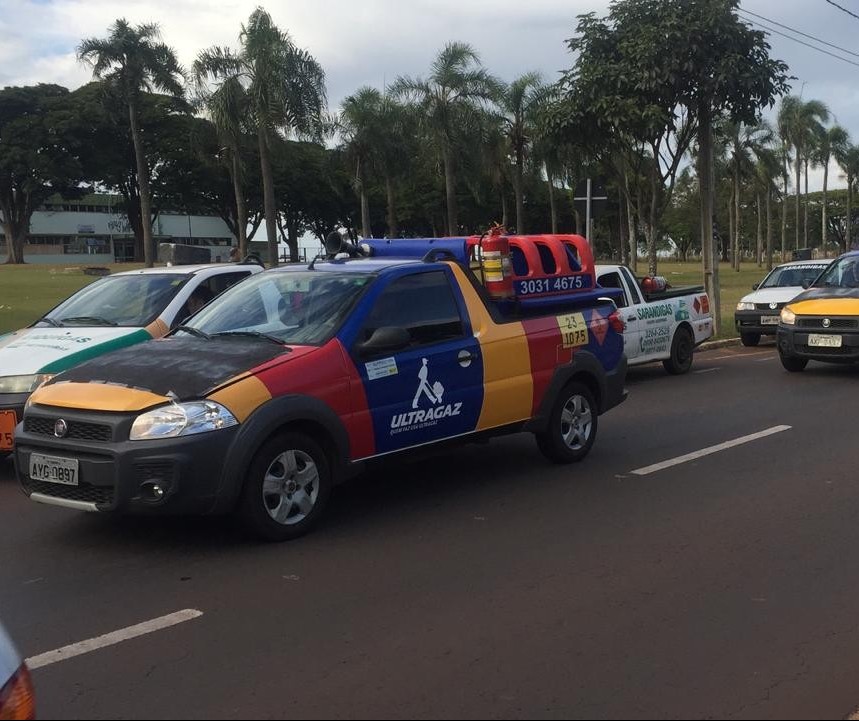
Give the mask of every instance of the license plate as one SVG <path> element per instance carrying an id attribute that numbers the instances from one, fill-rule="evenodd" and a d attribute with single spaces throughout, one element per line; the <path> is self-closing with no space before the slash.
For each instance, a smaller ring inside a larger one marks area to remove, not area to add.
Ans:
<path id="1" fill-rule="evenodd" d="M 12 450 L 14 445 L 14 431 L 17 424 L 17 420 L 15 411 L 0 411 L 0 451 Z"/>
<path id="2" fill-rule="evenodd" d="M 70 486 L 79 486 L 78 469 L 78 460 L 48 456 L 37 454 L 30 454 L 30 478 L 33 480 Z"/>
<path id="3" fill-rule="evenodd" d="M 830 335 L 810 334 L 808 343 L 810 347 L 837 348 L 841 348 L 843 344 L 843 337 L 839 335 Z"/>
<path id="4" fill-rule="evenodd" d="M 761 325 L 778 325 L 780 321 L 780 316 L 761 316 Z"/>

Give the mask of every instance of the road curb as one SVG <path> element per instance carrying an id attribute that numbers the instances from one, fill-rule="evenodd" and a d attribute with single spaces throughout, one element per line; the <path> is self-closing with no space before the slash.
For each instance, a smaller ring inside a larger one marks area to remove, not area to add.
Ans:
<path id="1" fill-rule="evenodd" d="M 698 347 L 698 351 L 706 351 L 738 346 L 741 345 L 741 340 L 738 336 L 737 338 L 726 339 L 722 340 L 706 342 Z"/>

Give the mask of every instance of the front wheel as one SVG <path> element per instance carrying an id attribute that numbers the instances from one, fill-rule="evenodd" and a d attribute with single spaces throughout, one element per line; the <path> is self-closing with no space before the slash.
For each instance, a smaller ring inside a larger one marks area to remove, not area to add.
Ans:
<path id="1" fill-rule="evenodd" d="M 761 333 L 741 333 L 741 339 L 742 345 L 746 347 L 755 347 L 759 345 L 761 338 Z"/>
<path id="2" fill-rule="evenodd" d="M 691 369 L 693 361 L 694 345 L 694 341 L 692 336 L 688 329 L 684 328 L 679 328 L 676 332 L 672 344 L 670 358 L 662 362 L 667 372 L 672 375 L 682 375 L 688 373 Z"/>
<path id="3" fill-rule="evenodd" d="M 558 398 L 551 412 L 548 430 L 536 436 L 539 449 L 552 462 L 558 464 L 568 464 L 581 461 L 588 455 L 595 441 L 598 427 L 598 409 L 592 393 L 587 386 L 579 382 L 572 382 L 566 386 Z"/>
<path id="4" fill-rule="evenodd" d="M 808 364 L 808 359 L 785 355 L 780 353 L 780 359 L 784 369 L 789 372 L 796 373 L 804 371 Z"/>
<path id="5" fill-rule="evenodd" d="M 331 464 L 324 450 L 313 438 L 300 433 L 287 432 L 278 435 L 266 442 L 257 453 L 248 470 L 238 509 L 240 517 L 247 530 L 264 540 L 278 542 L 294 539 L 308 532 L 323 513 L 331 494 L 332 484 Z"/>

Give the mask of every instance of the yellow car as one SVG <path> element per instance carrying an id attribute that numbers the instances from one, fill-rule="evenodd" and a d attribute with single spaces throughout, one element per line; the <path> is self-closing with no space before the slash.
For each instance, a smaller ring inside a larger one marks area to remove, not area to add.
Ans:
<path id="1" fill-rule="evenodd" d="M 849 363 L 859 361 L 859 252 L 851 252 L 834 261 L 824 273 L 804 292 L 798 296 L 782 311 L 778 331 L 778 348 L 781 361 L 785 369 L 791 372 L 802 372 L 811 360 L 833 363 Z"/>

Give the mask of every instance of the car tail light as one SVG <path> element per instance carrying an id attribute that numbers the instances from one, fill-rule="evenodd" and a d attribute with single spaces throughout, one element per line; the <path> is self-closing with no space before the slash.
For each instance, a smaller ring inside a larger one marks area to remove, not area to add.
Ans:
<path id="1" fill-rule="evenodd" d="M 621 334 L 625 331 L 625 324 L 621 316 L 620 311 L 616 310 L 610 314 L 609 319 L 608 319 L 611 326 L 615 331 Z"/>
<path id="2" fill-rule="evenodd" d="M 35 704 L 33 688 L 29 672 L 27 666 L 23 665 L 0 691 L 0 721 L 30 721 L 35 718 Z"/>

